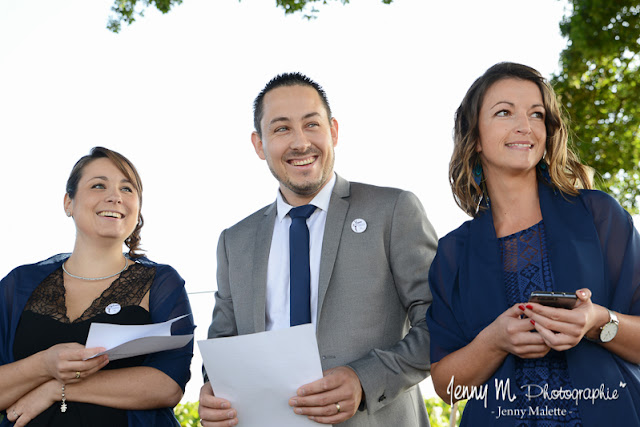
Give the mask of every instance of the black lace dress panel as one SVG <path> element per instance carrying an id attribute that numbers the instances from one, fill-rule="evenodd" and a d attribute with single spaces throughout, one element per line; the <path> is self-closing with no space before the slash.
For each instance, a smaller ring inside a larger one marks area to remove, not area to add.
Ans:
<path id="1" fill-rule="evenodd" d="M 132 324 L 148 324 L 152 322 L 149 312 L 139 305 L 150 288 L 155 276 L 155 268 L 133 264 L 118 277 L 112 283 L 84 312 L 80 317 L 72 321 L 67 317 L 63 274 L 61 269 L 57 269 L 44 280 L 34 291 L 27 302 L 16 331 L 14 346 L 14 356 L 16 360 L 22 359 L 60 343 L 76 342 L 85 345 L 91 323 Z M 67 412 L 61 413 L 60 408 L 61 402 L 55 403 L 28 424 L 31 426 L 85 426 L 98 427 L 128 426 L 127 411 L 93 404 L 67 401 Z M 142 365 L 145 355 L 110 362 L 103 370 L 115 369 Z"/>

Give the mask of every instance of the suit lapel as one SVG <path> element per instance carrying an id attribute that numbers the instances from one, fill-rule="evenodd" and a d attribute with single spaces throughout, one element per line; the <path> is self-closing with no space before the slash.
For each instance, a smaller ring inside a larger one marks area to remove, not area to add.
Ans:
<path id="1" fill-rule="evenodd" d="M 266 311 L 266 298 L 267 276 L 268 262 L 274 226 L 276 211 L 276 203 L 274 203 L 266 209 L 262 218 L 260 218 L 256 228 L 253 261 L 253 268 L 252 279 L 254 302 L 254 324 L 255 332 L 261 332 L 265 331 Z"/>
<path id="2" fill-rule="evenodd" d="M 327 214 L 322 247 L 319 276 L 318 291 L 317 324 L 319 324 L 324 300 L 336 259 L 347 212 L 349 207 L 350 183 L 336 174 L 336 182 L 331 197 Z"/>

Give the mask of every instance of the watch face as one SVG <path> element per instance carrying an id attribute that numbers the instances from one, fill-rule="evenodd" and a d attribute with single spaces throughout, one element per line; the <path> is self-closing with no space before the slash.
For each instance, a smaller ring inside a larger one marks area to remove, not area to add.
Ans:
<path id="1" fill-rule="evenodd" d="M 600 340 L 603 342 L 608 342 L 612 340 L 616 335 L 618 330 L 618 326 L 615 323 L 612 322 L 605 324 L 602 328 L 600 335 Z"/>

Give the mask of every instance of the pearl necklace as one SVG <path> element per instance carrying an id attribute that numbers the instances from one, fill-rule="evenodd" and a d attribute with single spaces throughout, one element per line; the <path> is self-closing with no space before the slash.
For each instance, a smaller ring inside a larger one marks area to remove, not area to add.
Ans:
<path id="1" fill-rule="evenodd" d="M 125 262 L 123 268 L 118 272 L 114 274 L 108 276 L 95 278 L 89 278 L 75 275 L 70 273 L 66 270 L 65 265 L 66 262 L 62 264 L 62 268 L 63 272 L 70 276 L 70 277 L 82 280 L 89 281 L 96 281 L 108 279 L 116 276 L 120 274 L 127 268 L 128 264 L 127 260 L 128 259 L 124 258 Z"/>

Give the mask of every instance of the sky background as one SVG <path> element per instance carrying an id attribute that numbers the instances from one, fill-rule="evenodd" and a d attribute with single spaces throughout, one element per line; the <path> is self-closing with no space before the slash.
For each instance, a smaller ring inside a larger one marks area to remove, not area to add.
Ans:
<path id="1" fill-rule="evenodd" d="M 221 231 L 274 200 L 278 185 L 251 147 L 252 101 L 269 79 L 282 72 L 301 71 L 324 86 L 340 126 L 335 169 L 345 179 L 412 190 L 421 200 L 440 237 L 469 218 L 455 205 L 447 180 L 454 112 L 471 83 L 495 62 L 512 61 L 531 65 L 547 77 L 557 70 L 559 54 L 566 44 L 558 28 L 567 3 L 559 0 L 454 0 L 446 2 L 399 0 L 388 6 L 377 0 L 353 0 L 347 7 L 335 2 L 319 7 L 318 19 L 307 21 L 300 15 L 288 16 L 270 0 L 186 0 L 165 16 L 150 8 L 142 18 L 116 35 L 105 29 L 113 0 L 0 0 L 0 212 L 0 278 L 16 266 L 72 250 L 76 228 L 63 212 L 64 185 L 74 162 L 97 144 L 121 152 L 136 165 L 144 183 L 142 244 L 151 260 L 173 265 L 186 281 L 196 322 L 196 339 L 205 339 L 214 300 L 217 240 Z M 199 371 L 201 360 L 196 347 L 191 379 L 183 401 L 196 401 L 202 381 Z"/>

